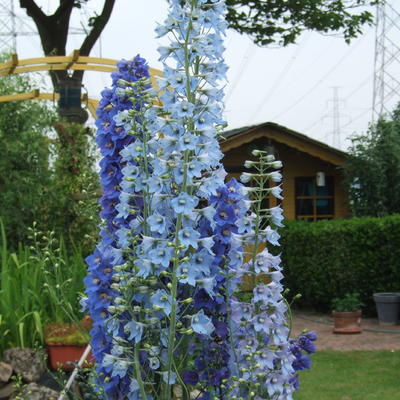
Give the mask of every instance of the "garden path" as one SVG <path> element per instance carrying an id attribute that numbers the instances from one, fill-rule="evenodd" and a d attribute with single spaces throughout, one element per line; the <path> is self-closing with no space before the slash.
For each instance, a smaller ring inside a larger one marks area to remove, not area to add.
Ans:
<path id="1" fill-rule="evenodd" d="M 333 322 L 331 317 L 327 315 L 313 314 L 295 310 L 293 320 L 293 334 L 298 334 L 305 329 L 316 331 L 318 335 L 318 339 L 316 343 L 317 350 L 337 350 L 341 351 L 360 350 L 400 350 L 400 325 L 392 326 L 380 326 L 377 319 L 363 317 L 362 322 L 363 333 L 359 334 L 335 334 L 332 332 Z"/>

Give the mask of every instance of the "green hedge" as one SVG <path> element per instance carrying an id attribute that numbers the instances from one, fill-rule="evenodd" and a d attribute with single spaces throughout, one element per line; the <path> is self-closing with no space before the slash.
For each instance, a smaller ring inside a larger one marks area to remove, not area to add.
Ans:
<path id="1" fill-rule="evenodd" d="M 359 292 L 365 306 L 363 310 L 367 314 L 375 314 L 375 308 L 372 296 L 373 292 L 400 291 L 400 214 L 381 218 L 373 218 L 369 217 L 344 220 L 321 221 L 313 223 L 296 221 L 290 221 L 286 223 L 286 228 L 282 230 L 282 259 L 285 272 L 285 286 L 291 290 L 291 294 L 301 293 L 303 297 L 297 304 L 307 306 L 319 311 L 330 311 L 332 299 L 353 292 Z"/>

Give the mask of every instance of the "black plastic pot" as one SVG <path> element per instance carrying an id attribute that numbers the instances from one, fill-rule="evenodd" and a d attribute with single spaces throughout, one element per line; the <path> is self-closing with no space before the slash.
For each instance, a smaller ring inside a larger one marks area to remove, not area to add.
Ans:
<path id="1" fill-rule="evenodd" d="M 380 325 L 394 325 L 398 323 L 400 318 L 400 292 L 387 292 L 385 293 L 374 293 L 373 296 L 376 306 L 379 322 Z"/>

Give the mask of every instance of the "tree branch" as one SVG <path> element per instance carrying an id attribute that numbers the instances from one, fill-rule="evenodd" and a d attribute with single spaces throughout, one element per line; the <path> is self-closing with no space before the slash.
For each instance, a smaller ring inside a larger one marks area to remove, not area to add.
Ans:
<path id="1" fill-rule="evenodd" d="M 57 19 L 61 18 L 64 13 L 68 13 L 69 14 L 71 13 L 74 6 L 74 0 L 61 0 L 59 6 L 55 12 L 51 17 L 57 20 Z"/>
<path id="2" fill-rule="evenodd" d="M 47 20 L 48 16 L 44 14 L 40 7 L 38 7 L 36 3 L 32 0 L 20 0 L 20 6 L 21 8 L 25 8 L 28 16 L 29 16 L 34 20 L 36 24 L 45 24 Z"/>
<path id="3" fill-rule="evenodd" d="M 102 12 L 96 19 L 92 28 L 90 32 L 83 42 L 80 48 L 80 55 L 85 56 L 89 56 L 91 50 L 103 31 L 110 18 L 115 2 L 115 0 L 105 0 Z M 84 72 L 82 69 L 82 71 L 76 70 L 73 74 L 73 78 L 82 80 Z"/>
<path id="4" fill-rule="evenodd" d="M 92 48 L 101 34 L 107 23 L 111 15 L 115 2 L 115 0 L 105 0 L 104 6 L 102 12 L 96 19 L 92 29 L 82 44 L 80 50 L 80 55 L 88 56 Z"/>

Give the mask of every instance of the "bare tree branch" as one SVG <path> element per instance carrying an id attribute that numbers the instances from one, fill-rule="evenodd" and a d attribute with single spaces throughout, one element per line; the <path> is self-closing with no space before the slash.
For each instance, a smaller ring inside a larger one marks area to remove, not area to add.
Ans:
<path id="1" fill-rule="evenodd" d="M 105 27 L 108 22 L 115 4 L 115 0 L 105 0 L 105 2 L 101 14 L 96 18 L 92 29 L 88 35 L 84 40 L 80 48 L 80 54 L 84 56 L 88 56 L 91 50 L 96 42 L 100 36 Z M 73 76 L 74 78 L 82 80 L 83 75 L 85 71 L 74 71 Z"/>
<path id="2" fill-rule="evenodd" d="M 93 27 L 91 31 L 85 39 L 80 48 L 81 55 L 88 56 L 92 48 L 101 34 L 103 30 L 108 22 L 112 12 L 116 0 L 105 0 L 102 12 L 96 19 L 94 23 Z"/>

